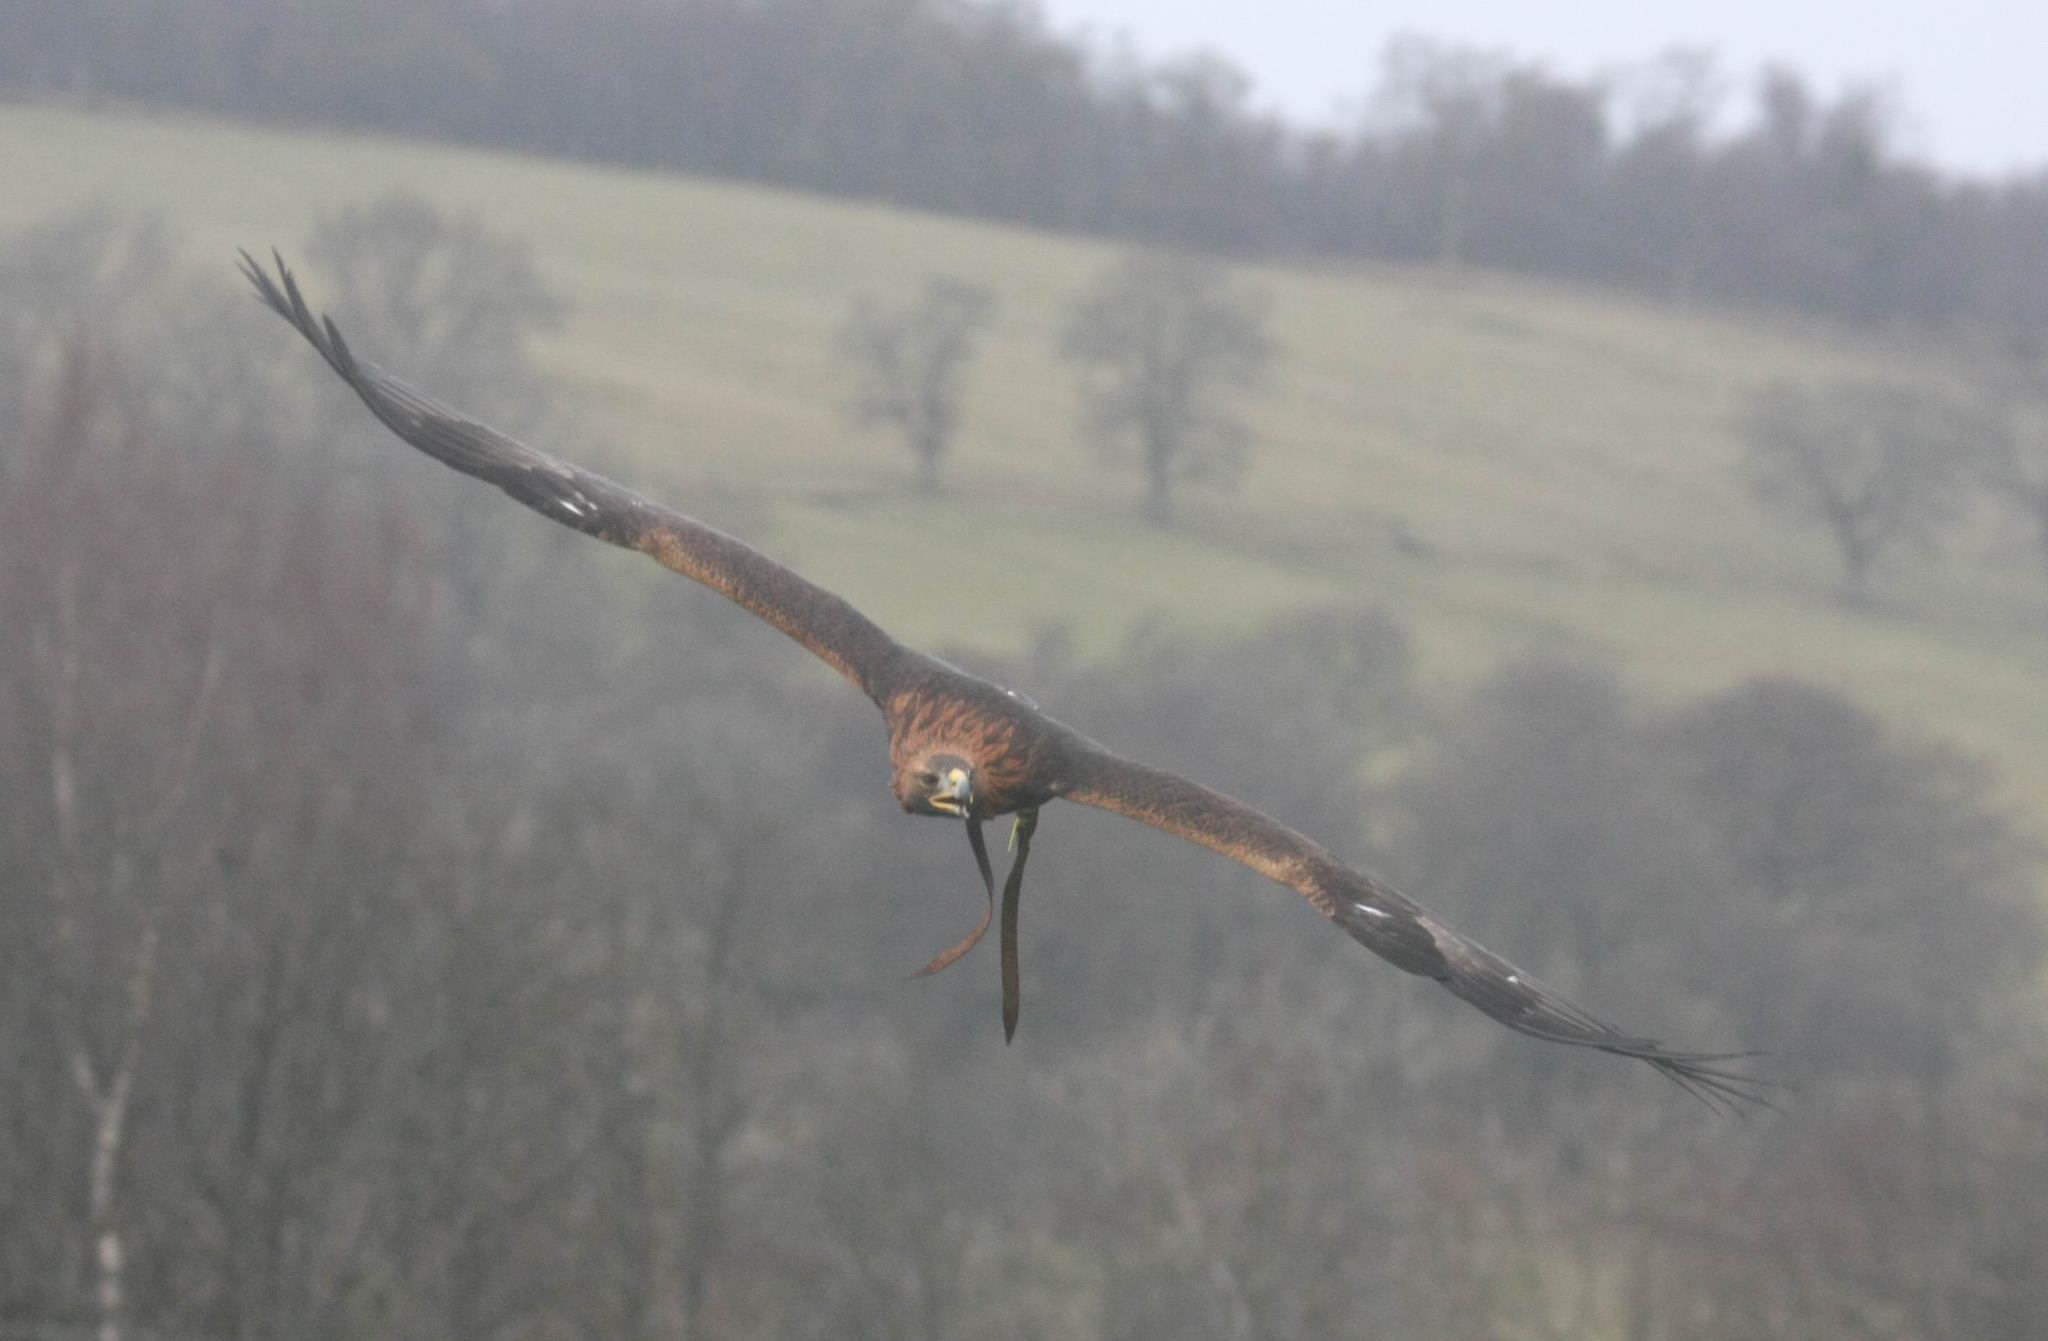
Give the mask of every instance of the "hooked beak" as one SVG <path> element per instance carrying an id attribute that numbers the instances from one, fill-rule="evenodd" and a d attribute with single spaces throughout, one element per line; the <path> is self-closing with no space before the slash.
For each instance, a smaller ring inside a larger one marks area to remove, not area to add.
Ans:
<path id="1" fill-rule="evenodd" d="M 944 814 L 963 818 L 971 813 L 973 798 L 971 777 L 965 769 L 955 767 L 948 771 L 939 790 L 935 791 L 928 799 L 930 806 Z"/>

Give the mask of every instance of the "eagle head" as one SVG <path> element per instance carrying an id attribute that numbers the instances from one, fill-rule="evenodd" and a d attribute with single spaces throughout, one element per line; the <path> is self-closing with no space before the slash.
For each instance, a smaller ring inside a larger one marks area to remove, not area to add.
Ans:
<path id="1" fill-rule="evenodd" d="M 896 776 L 894 789 L 904 810 L 911 813 L 963 819 L 972 814 L 975 803 L 975 771 L 967 760 L 951 753 L 933 753 L 914 760 Z"/>

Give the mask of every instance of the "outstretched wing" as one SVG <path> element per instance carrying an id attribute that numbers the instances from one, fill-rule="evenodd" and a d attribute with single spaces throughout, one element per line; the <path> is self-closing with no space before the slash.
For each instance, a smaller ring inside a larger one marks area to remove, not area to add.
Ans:
<path id="1" fill-rule="evenodd" d="M 493 484 L 518 501 L 560 523 L 610 543 L 647 554 L 661 564 L 719 592 L 789 635 L 880 703 L 888 671 L 904 649 L 851 605 L 740 541 L 698 521 L 652 503 L 620 485 L 531 448 L 436 401 L 351 352 L 331 318 L 314 316 L 280 256 L 275 280 L 244 251 L 242 267 L 263 301 L 296 328 L 387 427 L 408 443 L 453 468 Z"/>
<path id="2" fill-rule="evenodd" d="M 1371 950 L 1405 971 L 1433 979 L 1510 1029 L 1547 1041 L 1586 1047 L 1643 1060 L 1710 1104 L 1732 1107 L 1745 1102 L 1770 1106 L 1766 1083 L 1726 1067 L 1751 1053 L 1678 1053 L 1648 1038 L 1631 1036 L 1588 1013 L 1474 941 L 1448 928 L 1416 903 L 1377 880 L 1344 865 L 1320 845 L 1254 809 L 1172 773 L 1128 761 L 1104 751 L 1089 750 L 1076 761 L 1073 780 L 1061 793 L 1066 799 L 1108 810 L 1206 846 L 1303 895 L 1315 908 Z"/>

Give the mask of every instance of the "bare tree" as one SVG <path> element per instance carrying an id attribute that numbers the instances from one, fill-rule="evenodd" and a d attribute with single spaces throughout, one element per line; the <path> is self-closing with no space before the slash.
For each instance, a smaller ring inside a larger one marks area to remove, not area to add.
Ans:
<path id="1" fill-rule="evenodd" d="M 1573 980 L 1595 962 L 1604 981 L 1654 986 L 1663 1011 L 1719 1019 L 1721 1036 L 1763 1042 L 1801 1083 L 1799 1137 L 1762 1139 L 1679 1108 L 1643 1108 L 1604 1077 L 1524 1074 L 1510 1055 L 1495 1056 L 1465 1103 L 1474 1113 L 1513 1112 L 1508 1136 L 1475 1147 L 1514 1158 L 1487 1172 L 1484 1204 L 1518 1214 L 1517 1182 L 1533 1162 L 1556 1161 L 1528 1207 L 1570 1236 L 1546 1247 L 1532 1280 L 1569 1268 L 1620 1286 L 1631 1337 L 1879 1335 L 1857 1315 L 1910 1318 L 1900 1335 L 1972 1335 L 1936 1320 L 1958 1300 L 2014 1293 L 1997 1253 L 2034 1253 L 2024 1231 L 1963 1229 L 2030 1218 L 2021 1201 L 1963 1181 L 2010 1158 L 1965 1090 L 1972 1071 L 2006 1082 L 2022 1050 L 1995 1047 L 1988 1024 L 2024 995 L 2042 960 L 2030 848 L 1996 812 L 1982 774 L 1951 754 L 1892 737 L 1878 721 L 1832 693 L 1776 680 L 1746 685 L 1668 719 L 1639 722 L 1611 679 L 1566 666 L 1516 668 L 1463 704 L 1409 788 L 1412 862 L 1449 890 L 1513 889 L 1515 898 L 1488 901 L 1503 940 L 1530 946 L 1545 975 Z M 1512 1288 L 1514 1243 L 1482 1226 L 1455 1239 L 1486 1276 Z M 1457 1092 L 1441 1080 L 1432 1092 L 1439 1104 Z"/>
<path id="2" fill-rule="evenodd" d="M 2048 566 L 2048 372 L 2037 370 L 2006 379 L 1991 392 L 1997 420 L 1984 433 L 1978 463 L 1981 482 L 1994 496 L 2021 513 L 2034 528 L 2041 559 Z"/>
<path id="3" fill-rule="evenodd" d="M 1886 552 L 1908 546 L 1931 548 L 1960 505 L 1972 425 L 1957 406 L 1933 394 L 1882 381 L 1846 381 L 1815 390 L 1787 382 L 1772 383 L 1751 396 L 1739 423 L 1751 446 L 1745 463 L 1752 492 L 1763 502 L 1824 527 L 1835 542 L 1844 565 L 1847 596 L 1857 602 L 1867 598 L 1872 565 Z"/>
<path id="4" fill-rule="evenodd" d="M 437 874 L 427 822 L 464 807 L 457 788 L 424 803 L 450 742 L 424 707 L 420 686 L 444 678 L 429 661 L 414 520 L 391 489 L 358 506 L 282 440 L 314 436 L 295 397 L 272 399 L 266 335 L 220 272 L 210 296 L 154 228 L 104 216 L 70 216 L 0 254 L 0 626 L 0 821 L 0 1173 L 0 1319 L 87 1327 L 99 1337 L 397 1334 L 441 1303 L 434 1335 L 503 1334 L 473 1320 L 543 1313 L 531 1292 L 555 1250 L 521 1241 L 552 1201 L 561 1110 L 557 1040 L 529 1024 L 511 1058 L 475 1046 L 553 982 L 537 971 L 447 974 L 497 948 L 459 920 L 465 909 L 534 961 L 562 964 L 539 917 L 512 919 L 519 875 L 482 863 L 476 876 Z M 472 1272 L 420 1280 L 449 1250 L 489 1243 L 455 1258 Z M 497 1120 L 436 1129 L 431 1120 L 462 1105 Z M 424 1166 L 461 1197 L 431 1202 Z"/>
<path id="5" fill-rule="evenodd" d="M 525 241 L 499 231 L 474 213 L 448 215 L 415 196 L 395 192 L 364 206 L 345 207 L 317 219 L 307 251 L 339 281 L 335 306 L 365 356 L 403 362 L 440 397 L 522 436 L 564 429 L 572 415 L 567 390 L 536 367 L 530 349 L 535 338 L 562 325 L 569 308 L 542 280 Z M 435 572 L 448 575 L 459 614 L 473 621 L 496 592 L 518 588 L 507 546 L 528 543 L 517 532 L 495 525 L 499 502 L 476 491 L 448 489 L 435 507 L 449 524 L 436 530 Z M 361 453 L 379 479 L 416 468 L 414 463 L 382 441 L 381 429 L 352 417 L 343 432 L 374 443 Z"/>
<path id="6" fill-rule="evenodd" d="M 1083 428 L 1107 461 L 1135 460 L 1146 481 L 1145 516 L 1157 526 L 1171 521 L 1173 492 L 1182 483 L 1234 484 L 1252 445 L 1248 429 L 1236 414 L 1234 402 L 1257 383 L 1273 353 L 1265 327 L 1264 294 L 1235 284 L 1221 266 L 1185 252 L 1137 252 L 1111 269 L 1073 307 L 1062 342 L 1063 354 L 1079 367 Z"/>
<path id="7" fill-rule="evenodd" d="M 510 419 L 523 432 L 550 413 L 551 387 L 506 374 L 530 372 L 530 344 L 535 336 L 559 328 L 567 316 L 567 305 L 541 279 L 526 243 L 495 228 L 476 214 L 448 215 L 418 197 L 395 192 L 362 206 L 343 207 L 316 220 L 307 254 L 336 277 L 341 289 L 335 305 L 356 328 L 403 353 L 409 364 L 425 363 L 444 394 L 466 403 L 489 397 L 493 416 Z"/>
<path id="8" fill-rule="evenodd" d="M 863 426 L 885 425 L 902 435 L 915 460 L 919 489 L 928 494 L 939 492 L 941 471 L 957 435 L 965 370 L 976 341 L 991 319 L 995 304 L 989 290 L 946 275 L 930 276 L 916 299 L 892 306 L 866 294 L 856 301 L 838 335 L 836 347 L 857 381 L 848 412 Z"/>
<path id="9" fill-rule="evenodd" d="M 69 1103 L 43 1092 L 37 1161 L 77 1177 L 78 1185 L 50 1189 L 84 1210 L 81 1224 L 41 1227 L 83 1236 L 72 1283 L 102 1341 L 120 1341 L 130 1328 L 134 1218 L 128 1193 L 141 1077 L 151 1064 L 163 914 L 203 867 L 204 831 L 189 807 L 222 674 L 216 549 L 201 544 L 191 563 L 166 565 L 159 550 L 175 531 L 174 513 L 223 483 L 214 471 L 156 448 L 148 436 L 149 387 L 126 366 L 117 333 L 100 334 L 72 307 L 35 305 L 0 355 L 17 411 L 0 443 L 0 474 L 10 485 L 0 520 L 11 541 L 0 561 L 0 620 L 14 632 L 0 658 L 0 709 L 14 730 L 0 732 L 0 784 L 18 798 L 22 831 L 0 831 L 0 844 L 21 843 L 24 860 L 9 862 L 9 948 L 30 957 L 0 964 L 0 975 L 40 983 L 43 989 L 0 1004 L 0 1033 L 43 1033 L 40 1051 L 76 1090 Z M 118 269 L 155 251 L 155 229 L 99 233 L 117 246 L 99 259 Z M 136 687 L 134 664 L 151 667 L 147 691 Z M 24 1089 L 35 1095 L 36 1068 L 24 1066 Z"/>
<path id="10" fill-rule="evenodd" d="M 2041 957 L 2040 927 L 2026 887 L 2037 854 L 1997 811 L 1992 778 L 1981 764 L 1950 750 L 1898 738 L 1881 721 L 1840 695 L 1794 682 L 1768 679 L 1741 686 L 1693 708 L 1664 730 L 1659 756 L 1677 765 L 1693 805 L 1757 911 L 1764 911 L 1779 931 L 1745 969 L 1730 968 L 1729 1008 L 1811 1075 L 1825 1068 L 1901 1075 L 1935 1091 L 2001 995 L 2022 985 Z"/>

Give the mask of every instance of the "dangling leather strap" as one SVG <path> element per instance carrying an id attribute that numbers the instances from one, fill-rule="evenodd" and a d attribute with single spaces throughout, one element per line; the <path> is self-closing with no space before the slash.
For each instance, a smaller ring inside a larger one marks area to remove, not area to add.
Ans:
<path id="1" fill-rule="evenodd" d="M 1021 1002 L 1021 977 L 1018 953 L 1018 924 L 1023 874 L 1039 812 L 1035 808 L 1018 812 L 1013 833 L 1015 857 L 1003 891 L 1000 943 L 1003 998 L 1003 1020 L 1006 1044 L 1013 1039 L 1019 1017 Z"/>
<path id="2" fill-rule="evenodd" d="M 987 908 L 980 922 L 964 940 L 941 953 L 912 976 L 921 977 L 936 973 L 948 967 L 976 945 L 989 927 L 994 914 L 995 897 L 993 872 L 979 820 L 970 818 L 966 821 L 969 840 L 986 891 L 988 902 Z"/>

